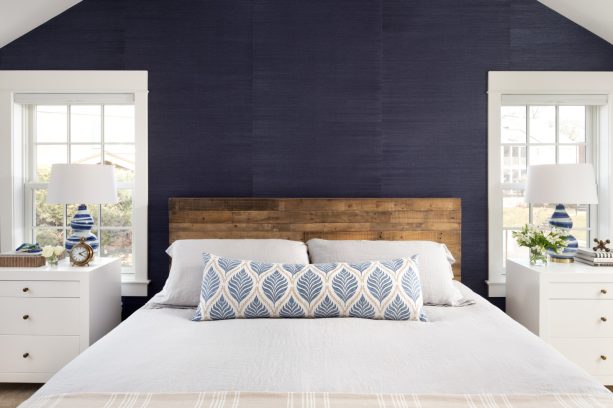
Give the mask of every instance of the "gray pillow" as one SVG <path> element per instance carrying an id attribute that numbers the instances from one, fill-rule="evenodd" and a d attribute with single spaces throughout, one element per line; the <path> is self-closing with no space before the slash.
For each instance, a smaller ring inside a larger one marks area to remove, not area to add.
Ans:
<path id="1" fill-rule="evenodd" d="M 279 239 L 201 239 L 199 240 L 177 240 L 165 251 L 172 259 L 171 269 L 163 290 L 152 299 L 155 303 L 167 305 L 196 307 L 199 302 L 200 288 L 203 276 L 203 265 L 202 256 L 204 252 L 235 259 L 248 259 L 261 262 L 308 264 L 307 246 L 302 242 Z"/>
<path id="2" fill-rule="evenodd" d="M 310 258 L 312 263 L 348 262 L 352 263 L 376 260 L 385 260 L 409 257 L 415 255 L 419 255 L 418 262 L 421 285 L 425 304 L 456 306 L 465 304 L 461 294 L 452 283 L 453 277 L 452 265 L 455 261 L 452 255 L 445 245 L 430 241 L 381 241 L 335 240 L 311 239 L 307 243 Z"/>

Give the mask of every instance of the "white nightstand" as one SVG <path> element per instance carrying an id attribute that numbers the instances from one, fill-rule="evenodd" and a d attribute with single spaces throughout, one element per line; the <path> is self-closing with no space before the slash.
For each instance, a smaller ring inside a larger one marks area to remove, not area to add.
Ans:
<path id="1" fill-rule="evenodd" d="M 67 363 L 118 324 L 121 319 L 121 291 L 120 260 L 112 258 L 95 258 L 90 267 L 71 267 L 66 259 L 55 268 L 46 267 L 34 268 L 0 268 L 0 382 L 44 382 Z"/>
<path id="2" fill-rule="evenodd" d="M 613 267 L 594 267 L 577 262 L 570 264 L 550 263 L 546 266 L 531 266 L 528 261 L 507 260 L 506 309 L 508 314 L 557 349 L 569 359 L 579 365 L 606 385 L 613 385 Z"/>

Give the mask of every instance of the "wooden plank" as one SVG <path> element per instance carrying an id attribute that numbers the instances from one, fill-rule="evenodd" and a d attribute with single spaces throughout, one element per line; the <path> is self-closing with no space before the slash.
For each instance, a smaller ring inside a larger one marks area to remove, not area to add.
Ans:
<path id="1" fill-rule="evenodd" d="M 459 228 L 459 223 L 455 222 L 446 222 L 446 220 L 431 220 L 417 221 L 408 221 L 402 224 L 396 223 L 362 223 L 358 222 L 354 223 L 305 223 L 307 224 L 298 223 L 290 225 L 291 230 L 298 231 L 312 232 L 321 231 L 329 232 L 352 231 L 413 231 L 417 230 L 448 231 L 457 231 Z M 275 224 L 279 226 L 283 224 Z"/>
<path id="2" fill-rule="evenodd" d="M 243 222 L 248 223 L 287 223 L 291 224 L 300 223 L 324 223 L 347 222 L 390 222 L 392 215 L 392 211 L 244 211 L 242 212 L 233 212 L 232 218 L 234 222 L 239 223 Z"/>
<path id="3" fill-rule="evenodd" d="M 181 223 L 191 223 L 195 224 L 214 223 L 228 223 L 233 222 L 232 217 L 232 211 L 194 211 L 188 210 L 182 211 L 174 209 L 169 214 L 170 224 Z"/>
<path id="4" fill-rule="evenodd" d="M 388 198 L 350 199 L 232 198 L 170 198 L 169 203 L 169 237 L 171 242 L 178 239 L 227 238 L 274 238 L 306 241 L 312 238 L 360 240 L 428 240 L 445 243 L 457 261 L 453 268 L 456 279 L 461 277 L 461 200 L 456 198 Z"/>
<path id="5" fill-rule="evenodd" d="M 223 223 L 173 222 L 173 228 L 177 231 L 199 231 L 203 232 L 212 231 L 220 232 L 227 231 L 282 231 L 305 232 L 327 232 L 376 231 L 425 231 L 457 231 L 458 227 L 457 223 L 447 223 L 439 222 L 426 221 L 401 224 L 357 223 L 298 223 L 294 224 L 286 223 L 233 223 L 229 222 Z"/>
<path id="6" fill-rule="evenodd" d="M 392 211 L 405 210 L 419 210 L 423 211 L 438 210 L 459 210 L 461 206 L 461 199 L 436 198 L 396 199 L 392 198 L 388 199 L 376 198 L 371 199 L 303 199 L 281 200 L 281 205 L 280 210 L 300 210 L 304 211 L 309 210 L 326 210 L 330 211 L 355 210 L 365 211 L 382 210 Z"/>
<path id="7" fill-rule="evenodd" d="M 180 239 L 246 239 L 250 238 L 255 239 L 285 239 L 299 241 L 304 241 L 304 234 L 299 232 L 254 231 L 244 232 L 233 231 L 227 232 L 208 232 L 204 233 L 197 231 L 177 231 L 171 233 L 171 242 Z"/>
<path id="8" fill-rule="evenodd" d="M 223 210 L 246 211 L 253 210 L 272 211 L 276 210 L 283 211 L 297 210 L 302 211 L 315 211 L 320 210 L 331 211 L 354 210 L 386 210 L 390 211 L 411 210 L 429 211 L 434 210 L 461 210 L 461 200 L 457 198 L 368 198 L 361 199 L 341 198 L 328 199 L 310 198 L 293 199 L 289 198 L 270 199 L 260 198 L 177 198 L 169 198 L 169 210 Z"/>
<path id="9" fill-rule="evenodd" d="M 460 238 L 459 232 L 423 231 L 354 231 L 326 232 L 305 232 L 304 236 L 306 240 L 317 238 L 332 240 L 425 240 L 446 243 L 444 244 L 459 242 Z"/>
<path id="10" fill-rule="evenodd" d="M 275 199 L 234 198 L 169 198 L 169 209 L 179 211 L 193 210 L 196 211 L 247 211 L 270 211 L 279 210 L 280 205 L 280 201 Z"/>
<path id="11" fill-rule="evenodd" d="M 174 223 L 226 223 L 230 222 L 239 224 L 244 223 L 285 223 L 289 224 L 320 223 L 344 223 L 353 224 L 358 223 L 403 224 L 414 223 L 418 221 L 428 221 L 432 223 L 460 223 L 461 215 L 459 211 L 418 211 L 414 210 L 388 211 L 358 211 L 354 210 L 340 211 L 256 211 L 250 210 L 240 211 L 185 210 L 181 211 L 175 209 L 169 213 Z"/>

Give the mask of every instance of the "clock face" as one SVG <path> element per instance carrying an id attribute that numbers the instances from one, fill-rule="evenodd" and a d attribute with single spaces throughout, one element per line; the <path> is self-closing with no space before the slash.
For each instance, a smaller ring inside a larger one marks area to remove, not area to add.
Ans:
<path id="1" fill-rule="evenodd" d="M 71 261 L 75 264 L 82 265 L 87 263 L 92 259 L 93 251 L 85 244 L 76 244 L 71 250 L 70 255 Z"/>

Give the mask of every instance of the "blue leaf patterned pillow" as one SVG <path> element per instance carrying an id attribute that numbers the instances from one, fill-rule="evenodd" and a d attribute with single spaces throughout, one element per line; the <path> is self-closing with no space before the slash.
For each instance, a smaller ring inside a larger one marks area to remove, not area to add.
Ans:
<path id="1" fill-rule="evenodd" d="M 204 269 L 199 305 L 192 320 L 218 320 L 240 318 L 305 318 L 353 317 L 373 319 L 427 321 L 423 308 L 423 300 L 416 257 L 382 261 L 363 262 L 358 264 L 340 263 L 314 264 L 275 264 L 230 259 L 203 253 Z"/>

